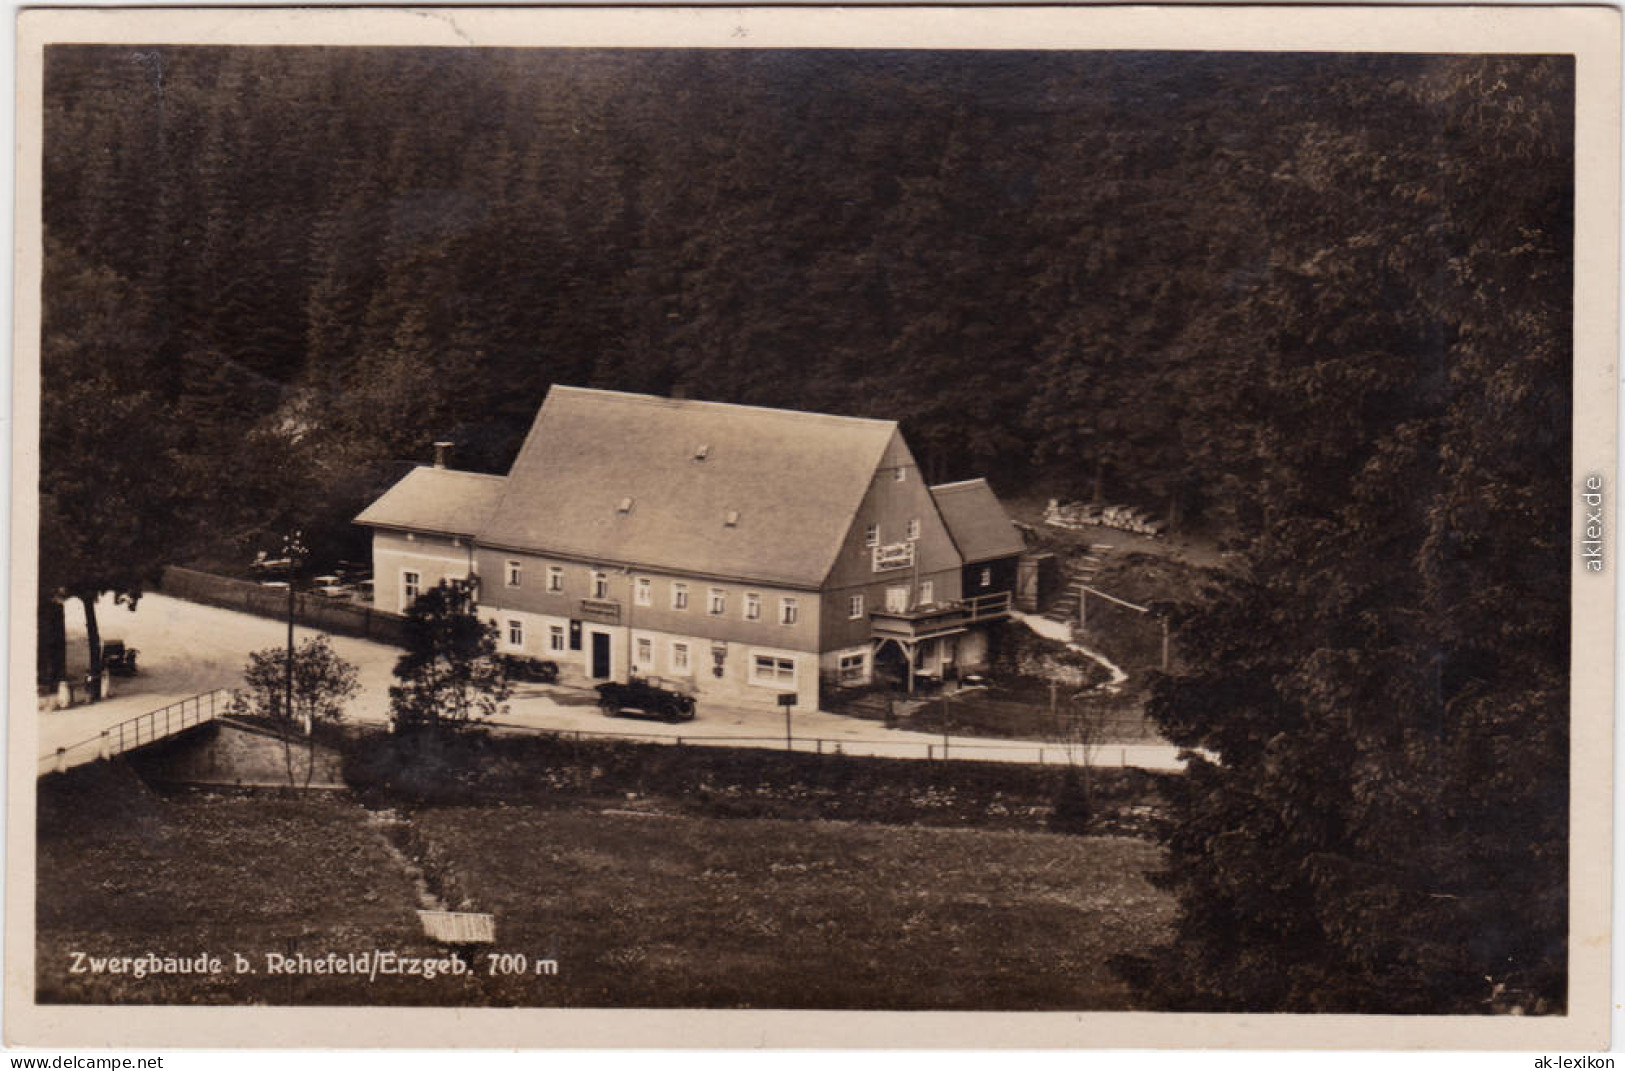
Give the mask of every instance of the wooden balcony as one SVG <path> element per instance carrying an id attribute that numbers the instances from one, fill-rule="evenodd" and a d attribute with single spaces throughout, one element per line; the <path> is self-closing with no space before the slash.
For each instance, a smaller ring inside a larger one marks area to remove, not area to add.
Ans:
<path id="1" fill-rule="evenodd" d="M 923 605 L 904 611 L 877 609 L 870 613 L 872 633 L 876 639 L 897 639 L 911 644 L 923 640 L 962 632 L 972 624 L 1003 619 L 1009 615 L 1012 597 L 1010 592 L 998 592 L 955 602 Z"/>

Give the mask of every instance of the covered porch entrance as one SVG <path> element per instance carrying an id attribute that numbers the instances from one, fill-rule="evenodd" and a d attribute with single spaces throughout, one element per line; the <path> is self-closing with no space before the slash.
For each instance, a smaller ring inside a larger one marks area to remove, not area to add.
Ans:
<path id="1" fill-rule="evenodd" d="M 876 640 L 873 656 L 874 676 L 877 681 L 888 682 L 912 695 L 918 686 L 927 681 L 939 684 L 953 671 L 956 648 L 956 633 L 918 640 L 907 640 L 891 637 Z"/>
<path id="2" fill-rule="evenodd" d="M 871 614 L 874 672 L 877 677 L 892 680 L 912 695 L 922 676 L 940 684 L 957 666 L 959 639 L 974 626 L 1008 617 L 1010 608 L 1010 593 L 1000 592 L 986 596 L 945 604 L 918 606 L 912 609 L 890 605 Z"/>

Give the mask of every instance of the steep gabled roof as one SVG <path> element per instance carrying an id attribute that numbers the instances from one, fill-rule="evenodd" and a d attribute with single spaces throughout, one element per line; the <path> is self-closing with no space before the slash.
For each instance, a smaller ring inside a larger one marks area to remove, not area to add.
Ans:
<path id="1" fill-rule="evenodd" d="M 457 535 L 474 536 L 496 508 L 506 481 L 505 477 L 424 466 L 412 470 L 358 516 L 354 522 L 362 525 Z"/>
<path id="2" fill-rule="evenodd" d="M 814 588 L 826 577 L 897 425 L 892 422 L 556 386 L 550 391 L 513 466 L 499 507 L 477 535 L 482 545 L 699 574 Z"/>
<path id="3" fill-rule="evenodd" d="M 930 490 L 952 538 L 966 564 L 1017 555 L 1025 550 L 1025 543 L 985 479 L 978 478 L 949 484 L 933 486 Z"/>

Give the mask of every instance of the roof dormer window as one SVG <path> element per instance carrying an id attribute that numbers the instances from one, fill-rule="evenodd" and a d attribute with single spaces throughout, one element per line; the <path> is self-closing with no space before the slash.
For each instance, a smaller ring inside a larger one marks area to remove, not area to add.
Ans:
<path id="1" fill-rule="evenodd" d="M 617 508 L 617 512 L 622 515 L 626 515 L 631 512 L 633 505 L 633 498 L 629 496 L 621 499 L 618 504 Z"/>
<path id="2" fill-rule="evenodd" d="M 693 460 L 701 462 L 705 461 L 708 457 L 710 449 L 709 444 L 701 444 L 694 449 L 693 456 Z"/>
<path id="3" fill-rule="evenodd" d="M 725 527 L 734 528 L 739 525 L 740 514 L 738 510 L 729 510 L 725 512 L 724 523 Z"/>

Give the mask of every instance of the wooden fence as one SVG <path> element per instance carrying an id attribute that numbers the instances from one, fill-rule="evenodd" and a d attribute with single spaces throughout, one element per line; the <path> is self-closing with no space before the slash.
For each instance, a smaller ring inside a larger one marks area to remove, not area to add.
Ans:
<path id="1" fill-rule="evenodd" d="M 860 738 L 808 736 L 792 730 L 792 735 L 750 736 L 699 734 L 674 735 L 628 731 L 575 730 L 492 722 L 487 727 L 504 733 L 545 736 L 561 740 L 606 740 L 681 746 L 703 746 L 793 751 L 824 756 L 872 757 L 936 761 L 952 759 L 1044 765 L 1114 767 L 1175 770 L 1184 768 L 1186 760 L 1178 749 L 1161 741 L 1099 743 L 1087 745 L 1016 739 L 997 741 L 977 738 L 955 737 L 932 741 L 916 738 Z M 1210 754 L 1198 751 L 1212 762 Z"/>
<path id="2" fill-rule="evenodd" d="M 1041 698 L 1030 701 L 993 698 L 976 691 L 967 691 L 948 698 L 934 698 L 918 712 L 935 726 L 982 736 L 1008 733 L 1011 739 L 1038 740 L 1060 742 L 1087 740 L 1093 744 L 1165 743 L 1154 723 L 1134 704 L 1122 704 L 1109 694 L 1089 693 L 1075 697 L 1062 693 L 1053 712 Z M 904 726 L 917 731 L 930 731 L 913 722 Z"/>
<path id="3" fill-rule="evenodd" d="M 164 570 L 160 587 L 165 595 L 181 599 L 285 621 L 288 613 L 288 594 L 285 588 L 268 586 L 169 565 Z M 404 617 L 349 600 L 329 598 L 318 594 L 298 593 L 294 599 L 294 622 L 300 626 L 397 645 L 404 645 Z"/>

